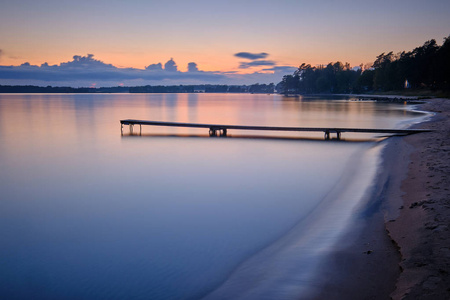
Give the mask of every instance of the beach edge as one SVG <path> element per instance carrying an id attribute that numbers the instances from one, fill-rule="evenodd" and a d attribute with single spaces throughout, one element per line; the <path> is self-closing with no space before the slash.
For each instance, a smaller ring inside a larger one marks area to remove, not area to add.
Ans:
<path id="1" fill-rule="evenodd" d="M 450 150 L 450 99 L 425 99 L 417 108 L 435 114 L 430 118 L 412 126 L 410 128 L 431 129 L 436 131 L 406 136 L 389 138 L 381 154 L 381 161 L 373 187 L 369 191 L 366 203 L 352 227 L 332 252 L 326 263 L 327 268 L 323 272 L 321 290 L 316 299 L 450 299 L 450 242 L 449 235 L 450 213 L 449 172 Z"/>
<path id="2" fill-rule="evenodd" d="M 435 98 L 427 100 L 418 108 L 435 114 L 431 119 L 413 126 L 413 128 L 430 129 L 435 130 L 432 132 L 408 136 L 398 141 L 397 150 L 395 154 L 397 167 L 401 168 L 406 176 L 401 182 L 399 186 L 394 186 L 388 192 L 387 205 L 393 206 L 399 203 L 398 214 L 395 218 L 386 217 L 385 224 L 388 235 L 398 248 L 401 258 L 399 265 L 401 272 L 396 282 L 396 289 L 389 295 L 393 299 L 450 299 L 450 241 L 449 237 L 450 211 L 450 165 L 450 99 Z M 387 168 L 392 170 L 393 166 Z"/>

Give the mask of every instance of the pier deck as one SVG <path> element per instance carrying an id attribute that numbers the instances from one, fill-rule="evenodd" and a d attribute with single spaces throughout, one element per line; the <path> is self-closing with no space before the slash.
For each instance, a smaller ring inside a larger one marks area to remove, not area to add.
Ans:
<path id="1" fill-rule="evenodd" d="M 182 123 L 176 122 L 170 122 L 152 121 L 130 119 L 120 120 L 121 128 L 121 132 L 123 135 L 123 125 L 130 125 L 130 133 L 133 133 L 133 125 L 140 125 L 140 134 L 142 131 L 142 125 L 157 126 L 176 127 L 199 128 L 205 128 L 209 129 L 209 136 L 219 136 L 226 137 L 229 130 L 242 130 L 277 131 L 309 132 L 323 132 L 326 140 L 329 140 L 331 133 L 336 133 L 337 139 L 340 140 L 342 132 L 373 133 L 381 133 L 401 135 L 406 135 L 430 131 L 432 130 L 418 129 L 382 129 L 360 128 L 344 128 L 322 127 L 284 127 L 262 126 L 231 125 L 215 124 Z"/>

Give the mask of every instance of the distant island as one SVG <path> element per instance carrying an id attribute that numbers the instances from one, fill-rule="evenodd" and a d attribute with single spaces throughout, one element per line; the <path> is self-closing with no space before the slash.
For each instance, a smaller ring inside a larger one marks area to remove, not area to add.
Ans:
<path id="1" fill-rule="evenodd" d="M 275 86 L 273 83 L 267 84 L 261 84 L 257 83 L 252 85 L 215 85 L 211 84 L 197 85 L 172 85 L 166 86 L 160 85 L 154 86 L 148 85 L 144 86 L 126 87 L 125 86 L 92 88 L 84 87 L 79 88 L 67 87 L 56 87 L 48 86 L 44 87 L 28 85 L 0 85 L 0 93 L 259 93 L 270 94 L 275 93 Z"/>

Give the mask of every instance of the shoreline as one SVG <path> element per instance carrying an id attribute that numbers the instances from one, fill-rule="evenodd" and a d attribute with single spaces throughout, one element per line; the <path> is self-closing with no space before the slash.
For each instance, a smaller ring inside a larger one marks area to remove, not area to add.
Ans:
<path id="1" fill-rule="evenodd" d="M 361 206 L 358 200 L 353 201 L 347 199 L 358 199 L 365 198 L 367 188 L 376 176 L 376 166 L 377 157 L 368 153 L 372 146 L 366 146 L 363 151 L 359 151 L 352 159 L 365 164 L 371 171 L 367 172 L 365 168 L 356 167 L 356 170 L 347 170 L 346 175 L 341 177 L 315 208 L 304 218 L 300 219 L 290 230 L 278 239 L 242 262 L 221 285 L 211 291 L 200 299 L 296 299 L 300 295 L 306 299 L 312 299 L 320 288 L 317 278 L 317 270 L 321 269 L 322 261 L 328 257 L 331 248 L 342 239 L 343 234 L 347 233 L 352 217 L 350 212 Z M 365 156 L 371 156 L 368 161 Z M 302 259 L 298 259 L 301 252 Z M 352 181 L 358 184 L 351 185 Z M 340 198 L 344 201 L 335 201 Z"/>
<path id="2" fill-rule="evenodd" d="M 383 208 L 391 186 L 387 181 L 392 177 L 401 178 L 400 168 L 398 174 L 392 176 L 393 168 L 385 168 L 386 164 L 390 165 L 395 154 L 396 145 L 394 143 L 394 139 L 398 140 L 404 138 L 395 136 L 381 142 L 385 143 L 380 154 L 380 164 L 376 173 L 373 186 L 368 188 L 367 193 L 360 206 L 355 212 L 354 220 L 340 240 L 322 266 L 322 277 L 319 282 L 320 292 L 313 298 L 318 300 L 325 299 L 339 300 L 344 299 L 389 299 L 389 295 L 395 288 L 395 283 L 400 274 L 398 264 L 400 260 L 398 249 L 386 232 Z"/>
<path id="3" fill-rule="evenodd" d="M 400 266 L 402 271 L 396 283 L 396 288 L 391 295 L 392 299 L 450 299 L 450 233 L 449 229 L 450 221 L 450 165 L 450 99 L 430 99 L 418 107 L 423 110 L 436 113 L 430 120 L 414 125 L 413 128 L 432 129 L 436 131 L 428 133 L 408 136 L 399 141 L 400 147 L 409 148 L 411 153 L 400 151 L 397 155 L 399 162 L 403 164 L 406 177 L 401 183 L 400 188 L 402 195 L 398 195 L 393 191 L 389 194 L 391 198 L 386 200 L 391 203 L 399 199 L 402 203 L 398 209 L 398 216 L 390 220 L 386 219 L 386 228 L 392 240 L 397 244 L 401 257 Z"/>
<path id="4" fill-rule="evenodd" d="M 344 238 L 324 264 L 323 277 L 324 283 L 320 284 L 322 291 L 316 299 L 450 299 L 450 241 L 449 237 L 450 215 L 450 167 L 450 99 L 428 99 L 417 108 L 436 114 L 429 119 L 414 125 L 410 128 L 433 129 L 437 131 L 401 137 L 390 137 L 381 154 L 381 162 L 375 184 L 368 196 L 367 202 L 363 211 L 358 212 L 357 220 Z"/>

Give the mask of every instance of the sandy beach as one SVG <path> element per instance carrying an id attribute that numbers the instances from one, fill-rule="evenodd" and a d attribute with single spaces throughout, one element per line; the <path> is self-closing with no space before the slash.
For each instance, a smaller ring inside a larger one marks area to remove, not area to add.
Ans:
<path id="1" fill-rule="evenodd" d="M 450 99 L 431 99 L 418 106 L 418 109 L 435 113 L 428 121 L 413 126 L 413 128 L 434 129 L 429 133 L 424 133 L 403 137 L 390 137 L 382 155 L 382 166 L 379 171 L 378 178 L 366 207 L 360 214 L 358 222 L 354 224 L 354 234 L 348 234 L 337 249 L 332 249 L 333 253 L 327 262 L 324 274 L 324 284 L 320 284 L 322 291 L 316 299 L 450 299 L 450 232 L 448 227 L 450 223 L 450 167 Z"/>
<path id="2" fill-rule="evenodd" d="M 450 214 L 450 170 L 449 166 L 450 158 L 450 99 L 431 99 L 419 108 L 436 114 L 430 121 L 419 124 L 414 127 L 435 130 L 434 132 L 409 136 L 397 141 L 396 163 L 401 168 L 406 171 L 406 175 L 400 186 L 400 190 L 394 186 L 389 192 L 387 202 L 392 206 L 399 203 L 397 216 L 386 218 L 386 228 L 391 238 L 398 246 L 401 256 L 400 267 L 402 271 L 396 282 L 396 288 L 390 296 L 394 299 L 450 299 L 450 238 L 449 234 Z"/>

